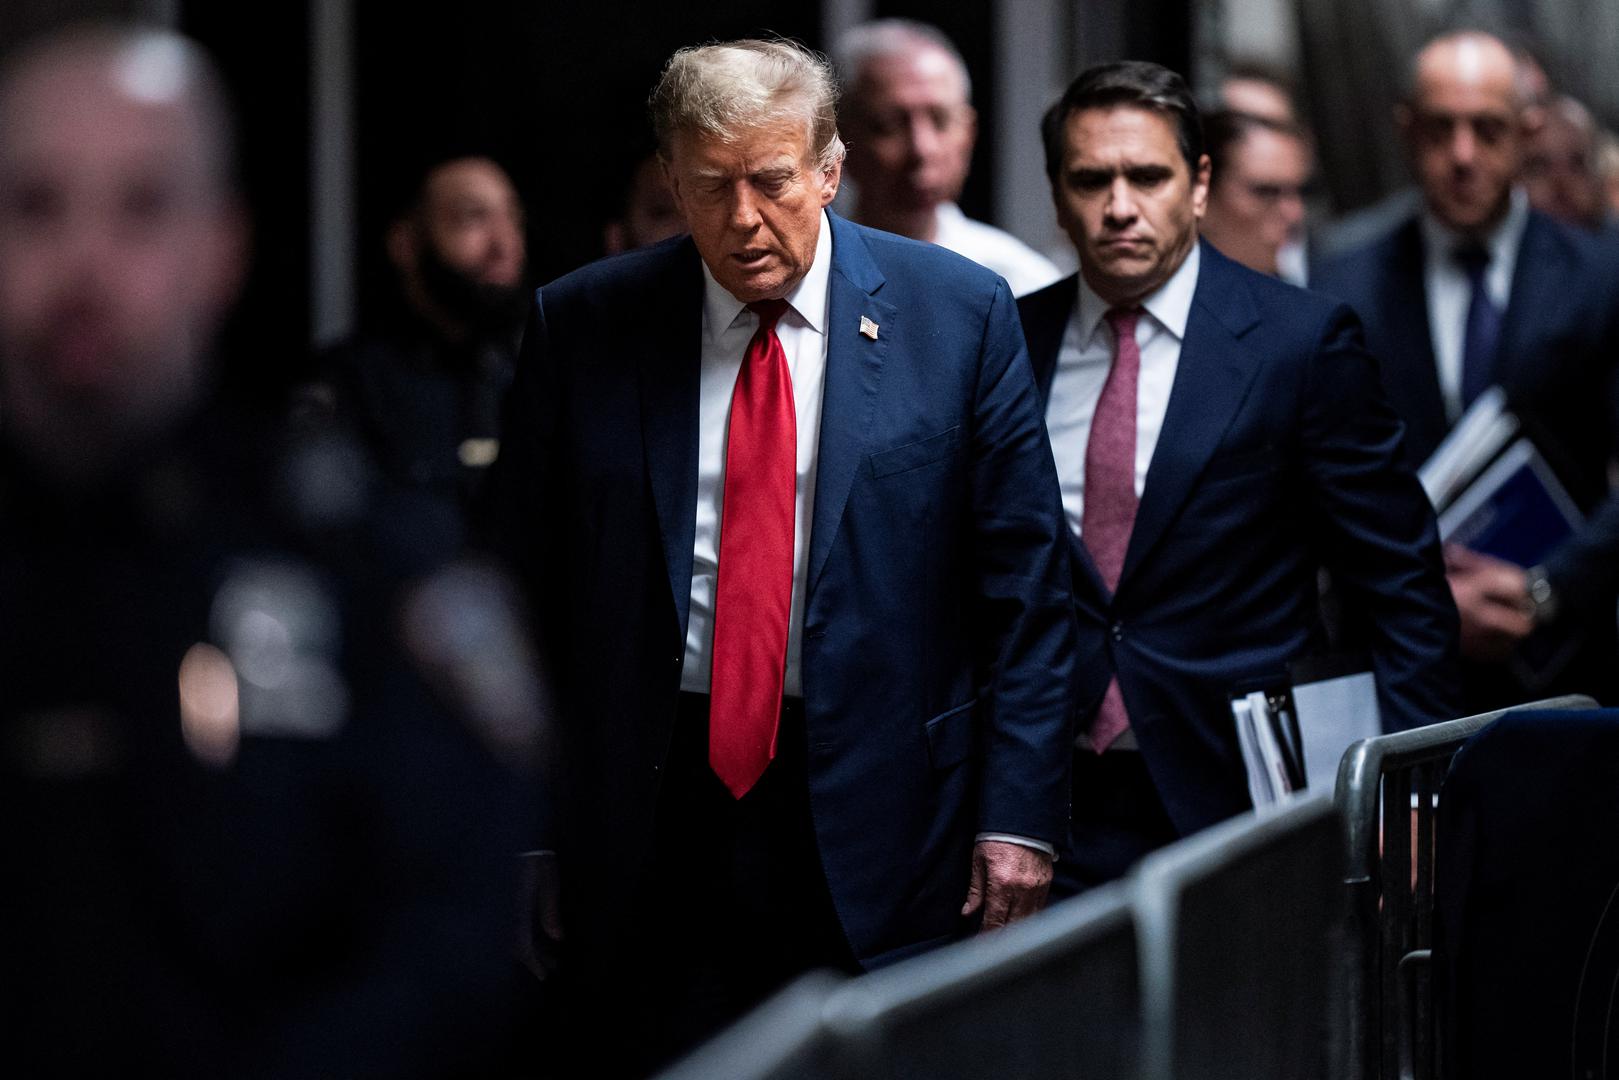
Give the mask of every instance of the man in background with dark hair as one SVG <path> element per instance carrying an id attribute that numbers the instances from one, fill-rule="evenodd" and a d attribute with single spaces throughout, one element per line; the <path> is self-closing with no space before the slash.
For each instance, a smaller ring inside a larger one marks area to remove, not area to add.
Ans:
<path id="1" fill-rule="evenodd" d="M 603 250 L 606 255 L 618 254 L 660 242 L 685 233 L 686 227 L 677 207 L 655 150 L 650 147 L 636 159 L 626 174 L 623 190 L 613 215 L 603 227 Z"/>
<path id="2" fill-rule="evenodd" d="M 1046 165 L 1059 220 L 1079 251 L 1080 274 L 1019 301 L 1070 526 L 1082 680 L 1073 777 L 1073 852 L 1058 863 L 1058 888 L 1071 893 L 1119 876 L 1145 852 L 1246 809 L 1250 802 L 1229 699 L 1236 693 L 1288 685 L 1290 664 L 1325 649 L 1315 586 L 1322 565 L 1376 617 L 1372 649 L 1383 721 L 1392 730 L 1454 716 L 1455 614 L 1444 586 L 1432 510 L 1399 453 L 1401 432 L 1349 309 L 1243 268 L 1197 238 L 1211 180 L 1198 112 L 1181 77 L 1155 64 L 1125 62 L 1089 69 L 1043 118 Z"/>
<path id="3" fill-rule="evenodd" d="M 301 393 L 302 410 L 333 419 L 356 435 L 373 458 L 383 479 L 382 502 L 404 531 L 382 541 L 403 566 L 426 564 L 456 552 L 465 538 L 464 511 L 499 452 L 499 405 L 511 379 L 526 300 L 524 211 L 506 171 L 488 157 L 471 155 L 440 159 L 424 170 L 409 203 L 390 223 L 384 239 L 396 286 L 374 324 L 323 355 L 319 380 Z"/>
<path id="4" fill-rule="evenodd" d="M 1201 228 L 1202 236 L 1227 256 L 1252 269 L 1291 281 L 1279 258 L 1286 247 L 1303 243 L 1306 212 L 1305 195 L 1313 165 L 1309 142 L 1301 130 L 1290 124 L 1232 111 L 1212 113 L 1205 122 L 1206 148 L 1212 165 L 1207 210 Z"/>

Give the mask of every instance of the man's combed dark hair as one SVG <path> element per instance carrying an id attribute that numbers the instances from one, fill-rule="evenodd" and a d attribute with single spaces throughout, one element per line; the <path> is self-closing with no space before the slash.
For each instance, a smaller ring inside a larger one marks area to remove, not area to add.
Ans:
<path id="1" fill-rule="evenodd" d="M 1180 75 L 1160 65 L 1138 61 L 1121 61 L 1093 67 L 1079 75 L 1043 117 L 1042 128 L 1047 176 L 1055 182 L 1061 169 L 1064 127 L 1069 116 L 1088 109 L 1133 106 L 1161 113 L 1174 123 L 1179 149 L 1191 172 L 1196 173 L 1198 162 L 1203 154 L 1203 135 L 1199 112 L 1189 88 Z"/>
<path id="2" fill-rule="evenodd" d="M 1236 110 L 1222 109 L 1211 113 L 1203 119 L 1205 151 L 1210 160 L 1212 181 L 1217 184 L 1239 145 L 1256 131 L 1266 131 L 1302 142 L 1306 136 L 1300 127 L 1270 118 L 1246 113 Z"/>

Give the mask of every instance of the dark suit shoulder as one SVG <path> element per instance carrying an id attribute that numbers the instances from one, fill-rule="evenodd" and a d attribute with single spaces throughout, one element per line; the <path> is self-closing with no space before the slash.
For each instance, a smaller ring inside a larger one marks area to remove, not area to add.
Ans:
<path id="1" fill-rule="evenodd" d="M 979 294 L 988 298 L 994 296 L 999 275 L 962 255 L 933 243 L 916 240 L 849 222 L 844 222 L 864 244 L 873 261 L 886 278 L 924 287 L 930 290 L 941 288 L 968 295 Z"/>
<path id="2" fill-rule="evenodd" d="M 681 236 L 647 247 L 602 258 L 559 277 L 539 288 L 538 293 L 548 313 L 558 305 L 581 304 L 623 312 L 623 304 L 663 287 L 683 274 L 694 274 L 699 271 L 695 247 L 688 236 Z"/>
<path id="3" fill-rule="evenodd" d="M 1406 218 L 1390 230 L 1359 246 L 1331 254 L 1320 260 L 1309 286 L 1314 290 L 1348 299 L 1368 293 L 1404 260 L 1421 257 L 1420 226 L 1416 218 Z"/>
<path id="4" fill-rule="evenodd" d="M 1065 318 L 1076 302 L 1078 283 L 1078 273 L 1068 276 L 1050 285 L 1020 297 L 1017 301 L 1020 315 L 1026 326 L 1032 321 L 1049 319 L 1059 316 Z"/>

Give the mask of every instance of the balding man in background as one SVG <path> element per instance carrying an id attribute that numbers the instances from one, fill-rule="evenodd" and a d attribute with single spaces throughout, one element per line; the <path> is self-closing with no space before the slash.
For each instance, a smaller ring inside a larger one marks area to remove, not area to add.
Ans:
<path id="1" fill-rule="evenodd" d="M 1407 428 L 1404 453 L 1413 466 L 1425 461 L 1480 392 L 1498 385 L 1579 507 L 1590 514 L 1608 493 L 1607 464 L 1613 445 L 1610 386 L 1619 349 L 1619 270 L 1607 246 L 1532 209 L 1520 184 L 1525 157 L 1539 120 L 1523 65 L 1503 42 L 1483 32 L 1458 30 L 1434 38 L 1414 59 L 1410 90 L 1395 114 L 1423 195 L 1423 209 L 1377 241 L 1324 263 L 1312 286 L 1350 302 L 1365 322 L 1369 347 L 1382 361 L 1383 381 Z M 1614 688 L 1614 604 L 1619 538 L 1610 514 L 1598 514 L 1540 565 L 1528 569 L 1453 545 L 1446 551 L 1449 579 L 1461 618 L 1466 704 L 1471 711 L 1492 708 L 1553 691 L 1580 691 L 1611 701 Z M 1563 663 L 1529 665 L 1519 647 L 1538 629 L 1547 628 L 1578 643 Z"/>
<path id="2" fill-rule="evenodd" d="M 214 337 L 243 284 L 248 224 L 233 184 L 231 132 L 216 72 L 195 44 L 172 33 L 90 27 L 26 46 L 0 74 L 0 713 L 0 839 L 9 875 L 0 899 L 0 1005 L 8 1070 L 21 1076 L 450 1076 L 487 1074 L 506 1019 L 518 831 L 512 776 L 494 757 L 526 758 L 532 741 L 522 657 L 485 585 L 464 577 L 434 577 L 406 596 L 368 572 L 341 511 L 342 475 L 297 453 L 212 393 Z M 507 673 L 480 698 L 468 673 L 485 662 Z M 473 649 L 463 645 L 467 620 L 484 631 Z"/>
<path id="3" fill-rule="evenodd" d="M 956 203 L 967 177 L 977 133 L 977 117 L 971 102 L 971 80 L 960 54 L 944 34 L 932 26 L 903 19 L 887 19 L 855 27 L 839 38 L 833 54 L 845 87 L 844 117 L 849 140 L 847 171 L 854 185 L 855 203 L 851 216 L 861 224 L 944 246 L 1004 276 L 1018 297 L 1056 281 L 1061 274 L 1052 262 L 1007 232 L 966 217 Z"/>

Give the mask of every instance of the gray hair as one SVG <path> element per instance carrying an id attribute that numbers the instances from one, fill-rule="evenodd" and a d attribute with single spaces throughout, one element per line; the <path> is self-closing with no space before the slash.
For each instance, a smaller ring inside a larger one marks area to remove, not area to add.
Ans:
<path id="1" fill-rule="evenodd" d="M 970 103 L 972 95 L 971 79 L 963 57 L 949 37 L 933 25 L 905 18 L 886 18 L 858 25 L 841 34 L 832 48 L 833 62 L 845 87 L 854 87 L 868 64 L 877 59 L 895 56 L 906 56 L 924 48 L 936 49 L 950 59 L 961 80 L 964 99 Z"/>
<path id="2" fill-rule="evenodd" d="M 648 103 L 661 157 L 668 160 L 676 133 L 698 134 L 729 142 L 746 132 L 789 122 L 803 122 L 820 169 L 831 169 L 843 159 L 845 149 L 837 129 L 837 82 L 827 58 L 790 39 L 758 40 L 749 39 L 679 49 L 668 61 Z"/>

